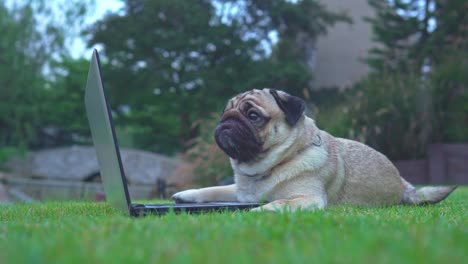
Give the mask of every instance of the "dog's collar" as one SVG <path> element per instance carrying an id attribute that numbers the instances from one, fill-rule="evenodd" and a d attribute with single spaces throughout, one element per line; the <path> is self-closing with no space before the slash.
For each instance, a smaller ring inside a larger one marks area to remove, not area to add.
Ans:
<path id="1" fill-rule="evenodd" d="M 322 139 L 320 135 L 320 133 L 319 131 L 316 135 L 316 139 L 314 141 L 313 139 L 312 145 L 317 146 L 321 146 L 322 144 Z"/>

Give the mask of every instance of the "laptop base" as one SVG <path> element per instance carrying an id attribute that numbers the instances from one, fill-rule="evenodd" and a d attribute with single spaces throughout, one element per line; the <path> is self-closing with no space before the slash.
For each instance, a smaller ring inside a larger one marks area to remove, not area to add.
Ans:
<path id="1" fill-rule="evenodd" d="M 167 204 L 131 204 L 130 209 L 131 215 L 135 217 L 149 215 L 162 215 L 171 212 L 178 214 L 180 213 L 197 214 L 208 212 L 236 211 L 244 211 L 260 206 L 260 203 L 244 203 L 222 202 L 213 202 L 209 203 L 189 203 Z"/>

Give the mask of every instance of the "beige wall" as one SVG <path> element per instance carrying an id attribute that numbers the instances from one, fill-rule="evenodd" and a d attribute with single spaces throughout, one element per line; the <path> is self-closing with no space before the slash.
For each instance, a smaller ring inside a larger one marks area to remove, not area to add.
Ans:
<path id="1" fill-rule="evenodd" d="M 373 15 L 373 9 L 368 5 L 367 0 L 321 0 L 322 3 L 326 5 L 329 10 L 336 11 L 347 11 L 348 15 L 353 19 L 353 24 L 340 23 L 330 28 L 327 35 L 319 38 L 316 44 L 316 53 L 313 66 L 314 78 L 311 86 L 315 89 L 334 86 L 346 87 L 357 81 L 369 72 L 368 66 L 359 59 L 366 57 L 367 52 L 372 46 L 372 32 L 371 25 L 363 20 L 363 17 L 369 17 Z"/>

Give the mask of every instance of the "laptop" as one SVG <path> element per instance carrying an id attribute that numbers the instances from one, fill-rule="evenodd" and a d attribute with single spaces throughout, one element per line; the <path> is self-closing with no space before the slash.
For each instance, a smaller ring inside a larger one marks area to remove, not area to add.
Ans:
<path id="1" fill-rule="evenodd" d="M 136 204 L 132 203 L 128 190 L 128 188 L 113 124 L 112 113 L 105 93 L 99 57 L 96 48 L 93 52 L 89 70 L 85 94 L 85 105 L 88 119 L 91 130 L 92 138 L 96 152 L 102 181 L 103 182 L 106 199 L 109 204 L 124 213 L 131 216 L 142 216 L 150 214 L 161 215 L 172 211 L 176 213 L 184 212 L 189 213 L 197 213 L 219 211 L 226 211 L 247 210 L 259 206 L 259 203 L 244 203 L 222 202 L 203 203 L 157 204 Z"/>

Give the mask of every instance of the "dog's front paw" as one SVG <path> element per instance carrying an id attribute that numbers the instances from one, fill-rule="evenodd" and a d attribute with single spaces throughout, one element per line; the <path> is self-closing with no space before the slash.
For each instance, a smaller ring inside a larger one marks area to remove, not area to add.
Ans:
<path id="1" fill-rule="evenodd" d="M 275 212 L 282 211 L 283 208 L 278 207 L 273 205 L 271 203 L 251 209 L 249 210 L 252 212 Z"/>
<path id="2" fill-rule="evenodd" d="M 202 202 L 202 201 L 199 189 L 189 189 L 191 190 L 187 190 L 179 192 L 174 194 L 171 198 L 173 200 L 177 203 L 198 203 Z"/>

